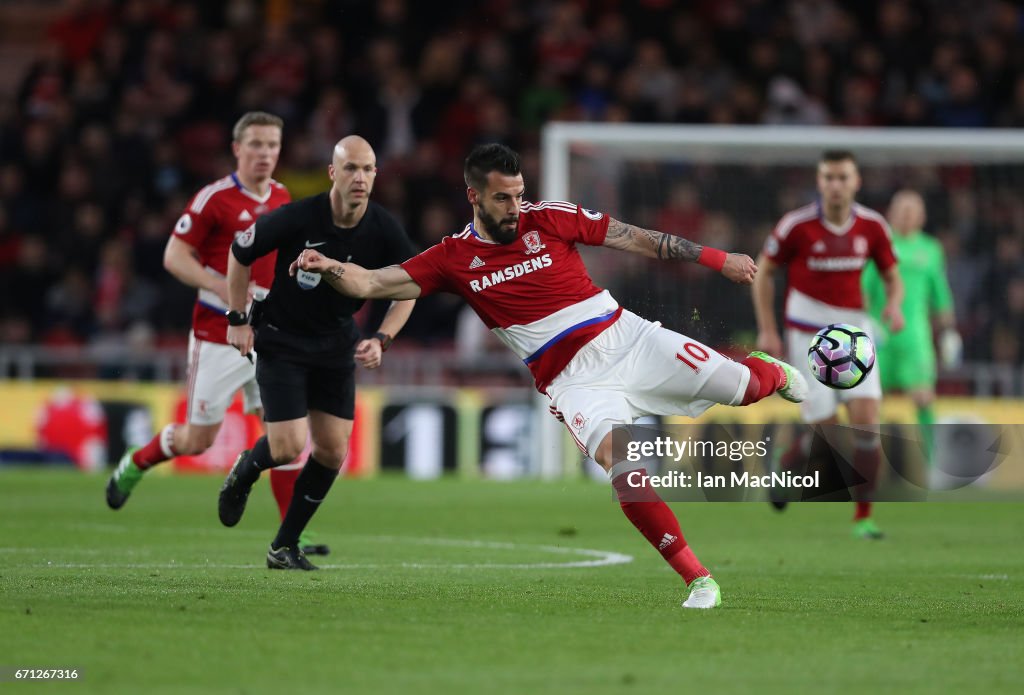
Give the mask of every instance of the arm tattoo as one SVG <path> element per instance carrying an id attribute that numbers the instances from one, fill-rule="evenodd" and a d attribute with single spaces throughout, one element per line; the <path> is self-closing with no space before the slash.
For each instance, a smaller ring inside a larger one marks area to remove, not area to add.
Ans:
<path id="1" fill-rule="evenodd" d="M 341 279 L 345 272 L 344 265 L 340 264 L 336 267 L 332 268 L 325 273 L 328 277 L 328 282 L 336 281 Z"/>
<path id="2" fill-rule="evenodd" d="M 606 241 L 612 241 L 609 245 L 622 250 L 642 251 L 649 250 L 658 258 L 664 260 L 675 260 L 696 261 L 700 255 L 703 246 L 682 237 L 641 228 L 611 218 L 606 236 Z"/>
<path id="3" fill-rule="evenodd" d="M 703 246 L 681 237 L 662 233 L 657 233 L 661 237 L 658 248 L 658 259 L 673 259 L 691 261 L 696 261 L 700 255 Z"/>
<path id="4" fill-rule="evenodd" d="M 616 240 L 626 236 L 629 234 L 629 225 L 628 225 L 613 218 L 609 222 L 609 226 L 606 235 L 606 239 Z"/>

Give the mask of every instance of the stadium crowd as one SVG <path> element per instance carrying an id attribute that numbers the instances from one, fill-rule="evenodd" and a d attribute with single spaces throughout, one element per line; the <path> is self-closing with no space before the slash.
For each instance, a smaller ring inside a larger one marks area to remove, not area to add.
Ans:
<path id="1" fill-rule="evenodd" d="M 59 4 L 15 93 L 0 98 L 0 343 L 86 344 L 106 341 L 183 342 L 189 322 L 193 294 L 162 269 L 162 253 L 171 228 L 195 189 L 230 171 L 229 127 L 243 111 L 257 109 L 278 113 L 286 122 L 282 159 L 276 175 L 299 198 L 328 188 L 325 171 L 334 142 L 351 132 L 366 136 L 380 157 L 375 199 L 396 213 L 423 248 L 462 227 L 470 217 L 462 180 L 462 160 L 473 143 L 499 140 L 523 152 L 528 181 L 539 182 L 539 130 L 546 120 L 734 124 L 981 127 L 1024 127 L 1024 13 L 1016 3 L 996 0 L 953 1 L 711 0 L 683 4 L 664 0 L 498 0 L 425 3 L 408 0 L 233 0 L 223 3 L 171 0 L 80 0 Z M 968 359 L 1020 364 L 1024 327 L 1024 207 L 1004 181 L 983 201 L 964 176 L 946 176 L 927 193 L 933 205 L 930 229 L 945 243 Z M 731 240 L 731 248 L 755 254 L 770 225 L 793 201 L 778 183 L 761 182 L 770 202 L 767 218 L 752 222 L 732 201 L 716 201 L 714 180 L 662 184 L 641 209 L 624 207 L 624 219 L 693 237 Z M 419 304 L 402 338 L 429 343 L 451 340 L 461 303 L 443 297 Z M 696 273 L 685 273 L 658 286 L 714 301 Z M 712 330 L 720 342 L 752 330 L 752 313 L 749 319 Z M 638 170 L 631 186 L 663 173 Z M 630 290 L 613 290 L 628 305 Z M 671 297 L 646 300 L 673 306 Z M 864 200 L 884 209 L 885 199 Z"/>

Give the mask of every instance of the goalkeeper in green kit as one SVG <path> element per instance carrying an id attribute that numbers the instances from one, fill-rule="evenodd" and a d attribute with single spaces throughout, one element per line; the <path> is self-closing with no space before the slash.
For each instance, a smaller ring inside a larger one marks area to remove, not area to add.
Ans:
<path id="1" fill-rule="evenodd" d="M 915 191 L 903 190 L 896 193 L 891 201 L 888 218 L 893 234 L 892 242 L 900 267 L 905 289 L 902 309 L 906 324 L 901 332 L 889 335 L 880 316 L 885 305 L 884 283 L 873 263 L 866 266 L 861 277 L 867 310 L 876 323 L 878 361 L 883 391 L 905 391 L 915 404 L 919 423 L 930 464 L 933 450 L 934 399 L 937 376 L 933 332 L 933 318 L 939 332 L 939 344 L 943 367 L 953 367 L 959 363 L 962 351 L 962 341 L 955 327 L 952 295 L 947 278 L 944 254 L 939 242 L 922 231 L 926 216 L 923 198 Z"/>

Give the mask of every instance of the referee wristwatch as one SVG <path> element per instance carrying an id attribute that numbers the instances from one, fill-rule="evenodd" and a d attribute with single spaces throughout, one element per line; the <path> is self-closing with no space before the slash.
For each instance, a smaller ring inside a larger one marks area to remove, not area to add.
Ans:
<path id="1" fill-rule="evenodd" d="M 393 337 L 385 333 L 377 331 L 373 336 L 374 338 L 378 339 L 381 345 L 382 352 L 386 352 L 393 342 Z"/>
<path id="2" fill-rule="evenodd" d="M 242 326 L 248 324 L 248 317 L 247 312 L 235 310 L 227 310 L 225 313 L 229 326 Z"/>

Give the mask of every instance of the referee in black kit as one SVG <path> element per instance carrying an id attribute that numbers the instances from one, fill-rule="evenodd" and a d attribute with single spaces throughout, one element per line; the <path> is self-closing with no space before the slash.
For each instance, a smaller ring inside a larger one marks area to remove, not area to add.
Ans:
<path id="1" fill-rule="evenodd" d="M 336 144 L 329 170 L 331 190 L 285 206 L 262 217 L 234 240 L 228 262 L 229 325 L 227 341 L 248 357 L 254 347 L 258 356 L 256 374 L 265 413 L 266 433 L 250 450 L 242 451 L 221 488 L 218 507 L 221 523 L 233 527 L 242 517 L 250 490 L 262 471 L 291 461 L 301 454 L 310 432 L 313 449 L 295 484 L 292 501 L 266 557 L 271 569 L 315 569 L 299 548 L 298 538 L 328 492 L 344 460 L 353 425 L 355 393 L 354 361 L 372 369 L 380 365 L 382 354 L 410 316 L 415 300 L 393 302 L 374 337 L 360 341 L 352 316 L 364 303 L 334 291 L 317 273 L 301 272 L 290 278 L 288 267 L 303 249 L 314 248 L 328 257 L 350 260 L 372 269 L 404 262 L 416 253 L 398 222 L 384 208 L 369 200 L 376 174 L 376 157 L 370 145 L 360 136 L 348 136 Z M 250 318 L 245 314 L 251 263 L 274 250 L 278 253 L 270 293 Z"/>

